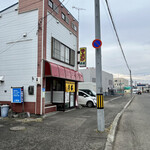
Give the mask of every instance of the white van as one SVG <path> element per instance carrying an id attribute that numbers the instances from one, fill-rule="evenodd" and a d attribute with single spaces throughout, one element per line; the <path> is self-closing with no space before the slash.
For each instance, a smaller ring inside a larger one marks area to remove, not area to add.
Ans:
<path id="1" fill-rule="evenodd" d="M 88 94 L 84 92 L 79 90 L 78 95 L 78 104 L 83 105 L 89 107 L 97 106 L 96 96 L 95 98 L 95 96 L 91 96 Z"/>

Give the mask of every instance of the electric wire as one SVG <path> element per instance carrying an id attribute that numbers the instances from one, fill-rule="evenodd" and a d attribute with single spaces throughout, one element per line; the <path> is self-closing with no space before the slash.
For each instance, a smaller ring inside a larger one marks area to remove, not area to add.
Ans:
<path id="1" fill-rule="evenodd" d="M 130 72 L 131 72 L 131 70 L 129 66 L 124 52 L 119 38 L 116 28 L 112 15 L 110 9 L 109 5 L 107 0 L 105 0 L 108 11 L 112 24 L 117 38 L 117 40 L 119 44 L 123 57 L 125 61 L 127 67 Z"/>

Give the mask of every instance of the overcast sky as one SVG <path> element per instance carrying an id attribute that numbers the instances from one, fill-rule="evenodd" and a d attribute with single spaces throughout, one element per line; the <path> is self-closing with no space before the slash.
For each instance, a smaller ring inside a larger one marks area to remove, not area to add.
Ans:
<path id="1" fill-rule="evenodd" d="M 129 65 L 132 71 L 134 81 L 146 83 L 146 82 L 150 83 L 150 0 L 108 0 L 111 10 L 112 14 L 118 33 L 125 54 Z M 126 66 L 120 49 L 118 45 L 117 41 L 108 13 L 105 2 L 105 0 L 101 0 L 101 39 L 103 44 L 102 47 L 102 66 L 103 70 L 112 73 L 117 77 L 122 77 L 129 78 L 129 72 Z M 78 11 L 72 8 L 72 6 L 87 9 L 80 11 L 80 22 L 79 20 L 80 28 L 80 47 L 87 47 L 88 54 L 87 63 L 87 67 L 95 67 L 95 50 L 92 46 L 92 42 L 95 38 L 95 31 L 94 4 L 94 0 L 65 0 L 63 3 L 70 12 L 74 15 L 77 20 L 78 18 Z M 19 0 L 0 0 L 0 10 L 1 10 L 13 4 Z"/>

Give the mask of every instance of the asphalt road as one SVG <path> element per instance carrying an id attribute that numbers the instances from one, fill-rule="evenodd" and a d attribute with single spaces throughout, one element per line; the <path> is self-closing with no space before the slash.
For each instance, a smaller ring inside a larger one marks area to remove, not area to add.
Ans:
<path id="1" fill-rule="evenodd" d="M 140 95 L 136 95 L 135 99 L 133 101 L 126 111 L 124 113 L 120 121 L 120 122 L 116 136 L 116 139 L 114 145 L 114 150 L 150 150 L 150 94 L 144 94 Z"/>
<path id="2" fill-rule="evenodd" d="M 57 150 L 103 150 L 105 146 L 106 138 L 107 140 L 108 131 L 101 133 L 97 132 L 97 108 L 92 108 L 82 107 L 81 109 L 77 109 L 72 111 L 64 112 L 59 112 L 56 114 L 47 117 L 41 122 L 37 122 L 20 120 L 20 122 L 16 121 L 19 119 L 10 119 L 8 118 L 4 119 L 0 119 L 0 150 Z M 107 130 L 110 126 L 115 117 L 122 109 L 125 105 L 131 98 L 128 96 L 123 96 L 116 99 L 112 99 L 115 97 L 110 97 L 105 104 L 105 110 L 104 108 L 105 115 L 105 120 Z M 10 131 L 10 128 L 16 126 L 24 126 L 26 129 L 22 131 Z"/>

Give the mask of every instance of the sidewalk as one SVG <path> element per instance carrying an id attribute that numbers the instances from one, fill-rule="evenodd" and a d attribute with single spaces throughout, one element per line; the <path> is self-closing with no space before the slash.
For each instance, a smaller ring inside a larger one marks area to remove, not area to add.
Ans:
<path id="1" fill-rule="evenodd" d="M 15 121 L 18 119 L 0 119 L 0 149 L 10 150 L 31 150 L 29 149 L 36 150 L 80 150 L 104 150 L 109 128 L 115 117 L 121 110 L 130 99 L 130 97 L 126 96 L 118 99 L 113 100 L 106 104 L 105 109 L 105 121 L 106 131 L 102 133 L 97 132 L 97 108 L 89 108 L 85 107 L 71 111 L 67 112 L 60 112 L 47 117 L 40 121 Z M 21 126 L 25 127 L 25 130 L 19 131 L 10 131 L 10 127 Z"/>

